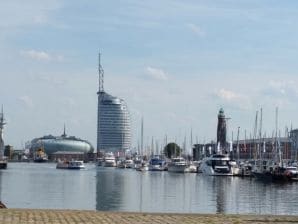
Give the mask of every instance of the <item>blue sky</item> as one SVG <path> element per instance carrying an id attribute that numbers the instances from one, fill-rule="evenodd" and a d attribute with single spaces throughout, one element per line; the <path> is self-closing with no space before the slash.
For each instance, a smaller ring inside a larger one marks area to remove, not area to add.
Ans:
<path id="1" fill-rule="evenodd" d="M 111 94 L 122 98 L 126 101 L 131 112 L 133 132 L 133 143 L 135 147 L 140 139 L 141 116 L 144 116 L 145 134 L 145 143 L 150 144 L 152 136 L 161 143 L 165 135 L 181 144 L 185 135 L 188 140 L 192 128 L 194 141 L 202 142 L 215 139 L 217 114 L 220 107 L 224 108 L 229 120 L 229 139 L 240 125 L 240 134 L 252 132 L 256 111 L 263 107 L 263 130 L 270 136 L 275 127 L 275 106 L 279 107 L 279 128 L 283 134 L 285 126 L 297 128 L 298 94 L 297 60 L 298 56 L 298 32 L 296 28 L 298 19 L 298 1 L 250 0 L 190 1 L 161 0 L 145 1 L 131 0 L 89 1 L 30 0 L 26 1 L 0 1 L 0 56 L 1 74 L 0 103 L 4 105 L 5 114 L 8 122 L 4 135 L 5 143 L 20 148 L 27 140 L 47 134 L 60 135 L 65 122 L 68 134 L 87 139 L 95 146 L 96 140 L 96 115 L 98 80 L 98 50 L 102 52 L 102 65 L 105 71 L 105 90 Z"/>

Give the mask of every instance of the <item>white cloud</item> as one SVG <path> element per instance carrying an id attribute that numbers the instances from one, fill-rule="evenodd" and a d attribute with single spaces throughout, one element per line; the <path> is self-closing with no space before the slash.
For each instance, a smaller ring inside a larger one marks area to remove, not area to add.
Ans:
<path id="1" fill-rule="evenodd" d="M 216 92 L 216 95 L 220 98 L 224 100 L 231 101 L 236 100 L 242 97 L 241 96 L 241 95 L 238 94 L 232 91 L 224 89 L 220 89 L 220 90 Z"/>
<path id="2" fill-rule="evenodd" d="M 0 25 L 1 29 L 6 28 L 9 33 L 16 27 L 42 25 L 48 24 L 51 20 L 52 14 L 60 9 L 62 5 L 61 1 L 51 0 L 45 0 L 41 2 L 39 1 L 32 1 L 28 0 L 30 1 L 26 1 L 26 4 L 22 4 L 17 1 L 0 1 Z"/>
<path id="3" fill-rule="evenodd" d="M 159 80 L 168 80 L 168 76 L 166 72 L 165 72 L 161 69 L 155 68 L 148 66 L 146 69 L 148 75 L 152 78 Z"/>
<path id="4" fill-rule="evenodd" d="M 225 105 L 231 108 L 245 110 L 247 110 L 251 108 L 252 104 L 251 100 L 253 100 L 248 95 L 244 95 L 233 91 L 222 88 L 215 92 L 215 96 L 220 100 L 220 104 Z"/>
<path id="5" fill-rule="evenodd" d="M 27 107 L 28 107 L 32 108 L 33 106 L 33 102 L 32 98 L 26 95 L 22 96 L 21 95 L 18 99 L 19 101 Z"/>
<path id="6" fill-rule="evenodd" d="M 192 31 L 192 32 L 201 37 L 205 36 L 206 33 L 198 26 L 194 24 L 190 23 L 185 25 Z"/>
<path id="7" fill-rule="evenodd" d="M 270 80 L 268 86 L 261 92 L 267 96 L 274 98 L 287 98 L 297 100 L 298 94 L 297 88 L 297 84 L 293 81 L 283 81 Z"/>
<path id="8" fill-rule="evenodd" d="M 63 61 L 64 59 L 65 58 L 61 55 L 52 55 L 44 51 L 30 50 L 21 50 L 20 53 L 20 55 L 26 58 L 28 58 L 41 61 Z"/>

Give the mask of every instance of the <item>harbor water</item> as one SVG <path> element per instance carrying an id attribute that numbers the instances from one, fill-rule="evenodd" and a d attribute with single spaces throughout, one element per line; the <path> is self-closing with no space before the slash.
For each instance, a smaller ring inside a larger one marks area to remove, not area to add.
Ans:
<path id="1" fill-rule="evenodd" d="M 7 170 L 0 170 L 0 199 L 9 208 L 68 209 L 113 211 L 191 213 L 257 214 L 292 215 L 298 215 L 298 182 L 282 184 L 260 182 L 252 178 L 203 176 L 202 174 L 190 173 L 185 174 L 164 172 L 140 172 L 130 169 L 123 169 L 98 167 L 91 163 L 86 165 L 86 170 L 58 170 L 55 163 L 9 163 Z"/>

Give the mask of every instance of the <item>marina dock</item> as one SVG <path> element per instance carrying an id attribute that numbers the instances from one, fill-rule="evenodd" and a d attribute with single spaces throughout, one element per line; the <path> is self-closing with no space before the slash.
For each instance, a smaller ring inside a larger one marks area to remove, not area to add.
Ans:
<path id="1" fill-rule="evenodd" d="M 49 210 L 27 209 L 0 209 L 0 223 L 15 224 L 41 224 L 39 223 L 48 224 L 113 224 L 140 224 L 154 223 L 165 224 L 186 224 L 190 223 L 195 224 L 202 224 L 206 223 L 210 224 L 215 223 L 235 224 L 248 223 L 280 223 L 284 224 L 289 223 L 298 223 L 298 216 L 293 216 L 255 215 L 233 215 L 211 214 L 182 214 L 160 213 L 141 213 L 119 212 L 107 212 L 89 211 L 67 210 Z"/>

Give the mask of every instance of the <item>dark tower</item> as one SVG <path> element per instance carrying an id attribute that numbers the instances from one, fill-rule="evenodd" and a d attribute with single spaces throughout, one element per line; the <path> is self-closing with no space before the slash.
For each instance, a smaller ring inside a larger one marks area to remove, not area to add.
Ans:
<path id="1" fill-rule="evenodd" d="M 217 134 L 217 145 L 219 142 L 221 149 L 225 149 L 226 143 L 226 120 L 224 112 L 225 111 L 221 108 L 219 111 L 218 117 Z"/>

